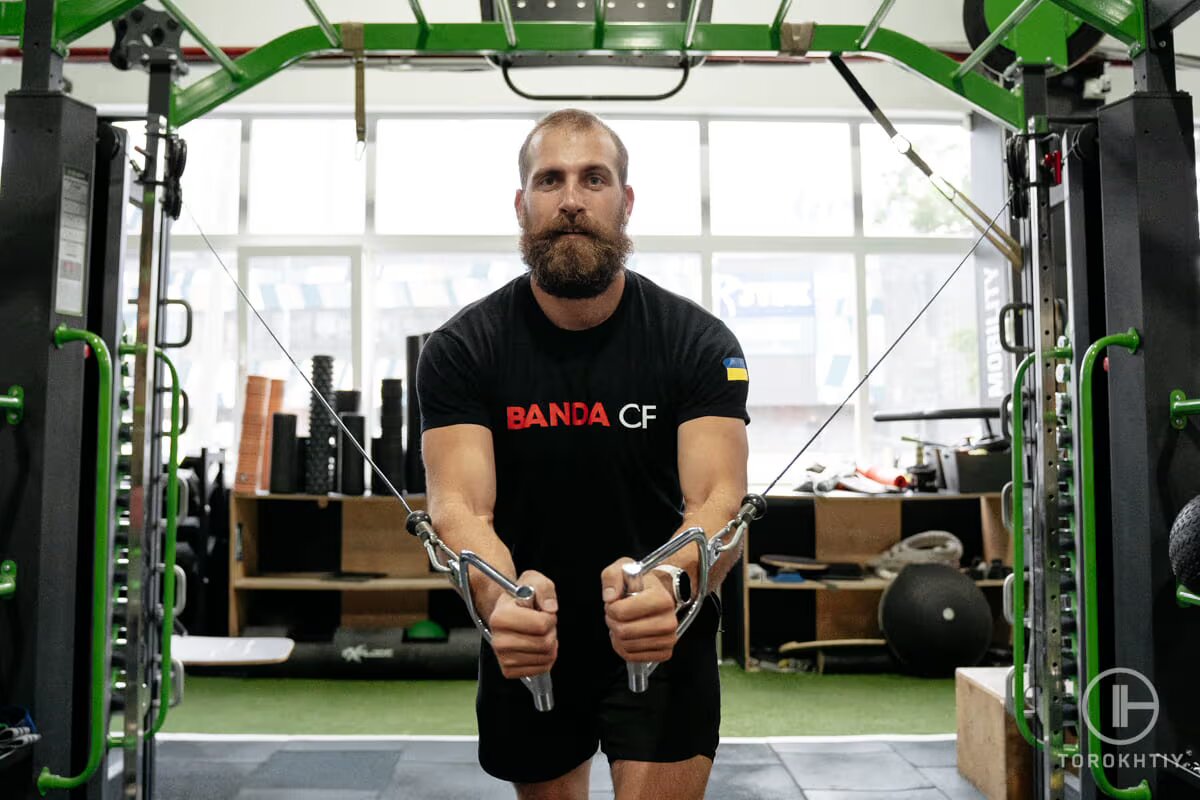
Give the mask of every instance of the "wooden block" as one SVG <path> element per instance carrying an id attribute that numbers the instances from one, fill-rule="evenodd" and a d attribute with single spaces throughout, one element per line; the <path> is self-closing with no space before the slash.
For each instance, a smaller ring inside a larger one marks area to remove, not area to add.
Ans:
<path id="1" fill-rule="evenodd" d="M 883 638 L 878 622 L 878 608 L 882 591 L 817 590 L 815 599 L 816 615 L 815 635 L 817 640 L 852 639 L 876 639 Z"/>
<path id="2" fill-rule="evenodd" d="M 341 623 L 343 627 L 360 629 L 371 628 L 390 628 L 405 627 L 428 618 L 428 592 L 422 591 L 381 592 L 362 591 L 342 593 L 341 610 Z"/>
<path id="3" fill-rule="evenodd" d="M 957 761 L 959 772 L 990 800 L 1024 800 L 1034 796 L 1032 750 L 1022 738 L 1013 720 L 1004 709 L 1007 667 L 994 668 L 961 668 L 956 671 Z"/>
<path id="4" fill-rule="evenodd" d="M 1005 565 L 1013 565 L 1013 539 L 1008 529 L 1004 526 L 1001 508 L 1001 501 L 999 497 L 986 495 L 980 498 L 981 511 L 983 556 L 989 563 L 995 559 L 1001 559 Z"/>
<path id="5" fill-rule="evenodd" d="M 894 498 L 830 498 L 816 497 L 815 502 L 815 555 L 817 559 L 839 562 L 853 562 L 864 563 L 899 542 L 901 537 L 901 500 Z"/>

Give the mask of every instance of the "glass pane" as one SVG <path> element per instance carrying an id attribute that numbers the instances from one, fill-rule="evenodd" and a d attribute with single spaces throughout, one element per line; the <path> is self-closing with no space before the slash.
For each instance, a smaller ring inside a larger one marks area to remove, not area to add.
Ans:
<path id="1" fill-rule="evenodd" d="M 519 187 L 518 156 L 521 145 L 533 124 L 531 120 L 459 119 L 381 119 L 377 126 L 376 231 L 386 234 L 449 235 L 516 235 L 519 230 L 514 207 L 514 195 Z"/>
<path id="2" fill-rule="evenodd" d="M 873 124 L 860 125 L 863 183 L 864 229 L 868 235 L 908 236 L 913 235 L 969 235 L 973 231 L 970 225 L 892 143 L 882 129 Z M 969 132 L 960 125 L 942 124 L 899 125 L 900 132 L 936 173 L 969 196 L 970 148 Z"/>
<path id="3" fill-rule="evenodd" d="M 861 377 L 856 356 L 856 315 L 854 261 L 850 254 L 788 254 L 715 254 L 714 259 L 714 300 L 718 314 L 730 327 L 741 343 L 750 371 L 750 482 L 761 485 L 773 480 Z M 798 483 L 804 467 L 818 461 L 825 464 L 852 459 L 855 451 L 853 406 L 844 409 L 797 465 L 784 488 Z"/>
<path id="4" fill-rule="evenodd" d="M 609 124 L 621 138 L 629 154 L 629 185 L 635 189 L 635 201 L 628 229 L 629 235 L 696 235 L 700 233 L 700 146 L 699 123 L 692 121 L 667 121 L 611 120 Z"/>
<path id="5" fill-rule="evenodd" d="M 849 126 L 841 123 L 719 121 L 709 123 L 712 229 L 716 235 L 807 236 L 837 236 L 853 234 L 852 177 Z"/>
<path id="6" fill-rule="evenodd" d="M 632 255 L 627 267 L 638 272 L 663 288 L 687 298 L 701 304 L 703 295 L 701 263 L 700 254 L 691 254 L 645 253 Z"/>
<path id="7" fill-rule="evenodd" d="M 311 376 L 311 357 L 318 354 L 334 356 L 334 389 L 354 389 L 352 362 L 351 259 L 345 255 L 318 256 L 257 256 L 250 258 L 248 295 L 265 320 L 307 375 Z M 311 392 L 259 321 L 251 314 L 248 333 L 248 373 L 287 380 L 283 411 L 299 415 L 298 427 L 307 430 Z"/>
<path id="8" fill-rule="evenodd" d="M 361 234 L 365 227 L 365 159 L 358 159 L 354 122 L 350 119 L 259 119 L 252 120 L 248 206 L 249 232 L 265 234 Z"/>
<path id="9" fill-rule="evenodd" d="M 372 430 L 376 432 L 380 403 L 380 383 L 385 378 L 407 379 L 406 337 L 431 332 L 468 304 L 481 298 L 525 272 L 525 268 L 516 254 L 418 254 L 393 252 L 377 254 L 370 297 L 374 346 L 369 385 L 364 388 L 363 406 L 373 416 Z"/>
<path id="10" fill-rule="evenodd" d="M 168 297 L 187 300 L 193 306 L 193 336 L 188 346 L 168 352 L 179 373 L 181 387 L 187 392 L 190 405 L 188 430 L 180 438 L 180 455 L 197 454 L 201 448 L 225 448 L 231 469 L 237 453 L 234 425 L 237 396 L 237 295 L 234 286 L 210 252 L 172 249 Z M 122 296 L 132 299 L 137 296 L 138 260 L 137 252 L 127 253 L 122 273 Z M 185 317 L 180 307 L 171 306 L 165 310 L 166 335 L 170 341 L 181 341 L 185 333 Z M 132 340 L 136 334 L 136 306 L 126 302 L 123 307 L 124 336 Z M 236 270 L 236 253 L 221 251 L 221 258 L 230 269 Z M 169 405 L 164 404 L 164 413 L 169 412 Z"/>
<path id="11" fill-rule="evenodd" d="M 870 411 L 890 413 L 970 407 L 980 405 L 976 278 L 971 263 L 967 263 L 871 378 L 869 398 Z M 867 258 L 868 339 L 871 364 L 880 357 L 954 269 L 960 259 L 950 255 L 880 255 Z M 912 445 L 899 441 L 901 436 L 913 436 L 937 443 L 957 444 L 967 436 L 977 437 L 984 425 L 979 421 L 960 421 L 871 423 L 870 452 L 890 462 L 891 454 L 901 455 L 901 467 L 912 463 Z"/>
<path id="12" fill-rule="evenodd" d="M 180 128 L 180 135 L 187 142 L 188 158 L 181 183 L 185 209 L 172 227 L 172 232 L 185 235 L 198 233 L 192 219 L 194 217 L 205 234 L 233 234 L 238 233 L 240 189 L 241 135 L 241 120 L 218 119 L 206 120 L 202 119 L 190 123 Z"/>

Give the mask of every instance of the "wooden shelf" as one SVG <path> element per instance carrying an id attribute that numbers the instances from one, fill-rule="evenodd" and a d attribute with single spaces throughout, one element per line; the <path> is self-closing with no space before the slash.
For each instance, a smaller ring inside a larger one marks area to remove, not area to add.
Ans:
<path id="1" fill-rule="evenodd" d="M 360 580 L 340 579 L 325 577 L 331 573 L 301 572 L 297 573 L 273 573 L 269 575 L 248 576 L 237 578 L 233 583 L 234 589 L 247 590 L 296 590 L 319 591 L 400 591 L 452 589 L 452 585 L 446 577 L 432 576 L 425 578 L 401 578 L 395 577 Z"/>
<path id="2" fill-rule="evenodd" d="M 751 589 L 792 590 L 817 590 L 882 591 L 891 582 L 876 578 L 868 578 L 860 580 L 826 580 L 814 579 L 801 583 L 795 583 L 755 580 L 746 582 L 747 587 Z M 982 588 L 1003 587 L 1004 580 L 975 580 L 976 585 Z"/>

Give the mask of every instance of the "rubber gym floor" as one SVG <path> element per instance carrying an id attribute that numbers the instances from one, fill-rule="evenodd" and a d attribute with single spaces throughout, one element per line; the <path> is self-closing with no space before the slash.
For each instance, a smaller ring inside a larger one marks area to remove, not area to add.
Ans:
<path id="1" fill-rule="evenodd" d="M 342 681 L 189 676 L 184 703 L 172 710 L 160 741 L 155 800 L 451 800 L 513 798 L 512 788 L 485 775 L 476 762 L 473 681 Z M 979 800 L 983 796 L 959 776 L 955 764 L 954 681 L 918 679 L 894 675 L 833 676 L 746 673 L 736 666 L 723 667 L 722 740 L 707 797 L 723 800 Z M 612 786 L 602 754 L 592 761 L 592 798 L 612 797 Z"/>

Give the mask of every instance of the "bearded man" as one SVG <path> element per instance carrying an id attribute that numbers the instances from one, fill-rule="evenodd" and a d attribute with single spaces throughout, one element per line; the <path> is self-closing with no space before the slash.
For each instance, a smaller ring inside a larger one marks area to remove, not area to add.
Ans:
<path id="1" fill-rule="evenodd" d="M 748 371 L 738 342 L 721 320 L 624 266 L 633 246 L 626 232 L 635 194 L 627 182 L 629 156 L 619 137 L 593 114 L 568 108 L 540 119 L 521 148 L 515 206 L 528 273 L 461 311 L 432 335 L 421 353 L 417 376 L 430 514 L 440 537 L 454 550 L 471 550 L 536 592 L 533 607 L 524 606 L 477 572 L 471 588 L 477 609 L 492 630 L 493 644 L 481 647 L 477 704 L 480 764 L 492 776 L 514 783 L 519 800 L 587 800 L 591 760 L 599 747 L 608 758 L 617 799 L 696 800 L 704 794 L 719 738 L 720 690 L 715 640 L 720 611 L 711 593 L 687 634 L 676 637 L 677 612 L 691 600 L 699 554 L 686 548 L 647 577 L 644 590 L 625 597 L 620 565 L 647 554 L 680 531 L 699 526 L 711 538 L 732 518 L 746 492 Z M 551 712 L 538 712 L 519 678 L 551 672 L 556 704 Z M 628 689 L 625 662 L 660 662 L 645 693 Z M 719 559 L 707 587 L 715 590 L 737 559 Z"/>

